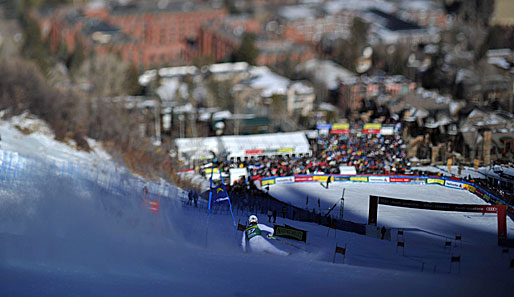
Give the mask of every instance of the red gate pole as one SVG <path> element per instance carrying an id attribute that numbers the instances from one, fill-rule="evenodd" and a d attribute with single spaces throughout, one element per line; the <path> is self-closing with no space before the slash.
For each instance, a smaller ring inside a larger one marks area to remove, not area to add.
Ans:
<path id="1" fill-rule="evenodd" d="M 507 238 L 507 230 L 506 211 L 506 205 L 498 205 L 496 206 L 497 210 L 498 230 L 498 238 L 505 239 Z"/>

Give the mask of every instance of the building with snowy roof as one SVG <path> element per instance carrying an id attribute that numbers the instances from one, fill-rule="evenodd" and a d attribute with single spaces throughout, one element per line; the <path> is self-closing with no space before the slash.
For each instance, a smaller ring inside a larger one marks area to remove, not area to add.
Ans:
<path id="1" fill-rule="evenodd" d="M 312 153 L 308 140 L 304 132 L 293 132 L 289 133 L 278 133 L 251 135 L 228 135 L 216 137 L 190 138 L 178 138 L 174 140 L 177 155 L 180 161 L 187 163 L 202 160 L 211 160 L 215 157 L 225 157 L 228 159 L 238 159 L 242 160 L 254 157 L 280 155 L 298 156 L 303 155 L 311 155 Z"/>

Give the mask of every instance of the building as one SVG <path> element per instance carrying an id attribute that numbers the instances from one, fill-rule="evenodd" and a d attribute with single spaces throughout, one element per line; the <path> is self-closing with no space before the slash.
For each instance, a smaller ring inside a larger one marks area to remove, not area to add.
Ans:
<path id="1" fill-rule="evenodd" d="M 155 5 L 144 3 L 110 7 L 91 5 L 78 8 L 68 7 L 62 7 L 50 12 L 36 14 L 42 29 L 43 37 L 49 40 L 55 50 L 63 40 L 70 53 L 75 47 L 75 42 L 80 41 L 87 49 L 91 49 L 99 53 L 109 51 L 120 54 L 122 59 L 143 68 L 160 65 L 181 65 L 191 61 L 190 47 L 194 47 L 198 32 L 202 25 L 212 20 L 221 18 L 227 15 L 226 10 L 194 2 L 159 2 L 162 4 Z"/>
<path id="2" fill-rule="evenodd" d="M 375 8 L 371 8 L 363 12 L 359 15 L 371 25 L 371 33 L 370 38 L 373 43 L 392 44 L 396 44 L 400 43 L 413 45 L 421 43 L 437 43 L 440 39 L 440 35 L 437 29 L 424 27 L 410 21 L 404 20 L 390 13 Z"/>

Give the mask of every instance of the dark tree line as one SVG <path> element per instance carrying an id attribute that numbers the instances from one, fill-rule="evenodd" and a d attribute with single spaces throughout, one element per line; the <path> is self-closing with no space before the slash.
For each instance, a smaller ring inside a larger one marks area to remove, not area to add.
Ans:
<path id="1" fill-rule="evenodd" d="M 170 178 L 173 173 L 172 165 L 166 154 L 167 149 L 158 149 L 149 142 L 149 140 L 139 135 L 136 118 L 137 110 L 127 109 L 124 101 L 115 102 L 109 99 L 99 98 L 92 99 L 69 92 L 64 93 L 48 85 L 38 67 L 33 63 L 22 60 L 1 60 L 0 65 L 0 109 L 4 111 L 7 117 L 17 115 L 27 111 L 45 121 L 53 131 L 57 140 L 73 139 L 81 150 L 90 150 L 86 137 L 90 137 L 104 143 L 111 153 L 121 156 L 119 160 L 124 162 L 130 169 L 148 177 L 157 177 Z"/>

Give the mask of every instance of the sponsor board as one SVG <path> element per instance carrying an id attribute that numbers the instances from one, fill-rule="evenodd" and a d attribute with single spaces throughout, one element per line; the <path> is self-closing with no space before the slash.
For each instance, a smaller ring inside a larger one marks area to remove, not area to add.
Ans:
<path id="1" fill-rule="evenodd" d="M 385 176 L 369 176 L 368 179 L 369 182 L 389 182 L 389 177 Z"/>
<path id="2" fill-rule="evenodd" d="M 318 124 L 317 126 L 317 130 L 330 130 L 332 126 L 331 124 Z"/>
<path id="3" fill-rule="evenodd" d="M 278 152 L 294 152 L 294 148 L 280 148 L 282 149 L 278 149 Z"/>
<path id="4" fill-rule="evenodd" d="M 410 178 L 398 177 L 391 177 L 389 178 L 390 182 L 410 182 Z"/>
<path id="5" fill-rule="evenodd" d="M 293 183 L 295 181 L 294 178 L 295 177 L 278 177 L 276 178 L 275 179 L 275 183 L 278 184 L 289 183 Z"/>
<path id="6" fill-rule="evenodd" d="M 368 124 L 364 124 L 362 131 L 363 133 L 376 134 L 380 133 L 380 131 L 382 127 L 382 125 L 378 123 L 366 123 Z"/>
<path id="7" fill-rule="evenodd" d="M 311 176 L 295 176 L 294 179 L 295 182 L 304 182 L 313 181 L 313 177 Z"/>
<path id="8" fill-rule="evenodd" d="M 462 183 L 449 180 L 445 180 L 445 185 L 449 187 L 458 188 L 462 188 Z"/>
<path id="9" fill-rule="evenodd" d="M 211 172 L 214 173 L 218 173 L 219 171 L 220 170 L 216 167 L 217 168 L 212 168 L 212 167 L 210 168 L 205 168 L 204 170 L 205 174 L 211 174 Z"/>
<path id="10" fill-rule="evenodd" d="M 272 185 L 275 184 L 275 180 L 274 178 L 272 179 L 262 180 L 261 183 L 262 186 L 268 185 Z"/>
<path id="11" fill-rule="evenodd" d="M 439 184 L 444 185 L 444 180 L 440 179 L 438 179 L 428 178 L 426 182 L 428 184 Z"/>
<path id="12" fill-rule="evenodd" d="M 411 178 L 410 181 L 411 183 L 424 184 L 426 183 L 426 179 L 424 178 Z"/>
<path id="13" fill-rule="evenodd" d="M 330 133 L 333 134 L 349 134 L 350 132 L 350 130 L 332 130 L 334 129 L 330 130 Z"/>
<path id="14" fill-rule="evenodd" d="M 466 189 L 471 192 L 474 193 L 475 193 L 475 189 L 476 190 L 474 186 L 467 184 L 462 184 L 462 188 Z"/>
<path id="15" fill-rule="evenodd" d="M 306 242 L 307 236 L 307 231 L 306 231 L 299 229 L 286 225 L 282 226 L 276 225 L 274 225 L 274 235 L 277 236 L 283 237 Z"/>
<path id="16" fill-rule="evenodd" d="M 365 182 L 369 181 L 367 176 L 352 176 L 354 177 L 350 177 L 350 181 Z"/>
<path id="17" fill-rule="evenodd" d="M 486 201 L 488 202 L 492 199 L 491 198 L 489 195 L 485 194 L 483 194 L 483 196 L 481 198 Z"/>
<path id="18" fill-rule="evenodd" d="M 483 198 L 485 193 L 481 190 L 479 188 L 475 188 L 474 194 L 481 198 Z"/>
<path id="19" fill-rule="evenodd" d="M 326 182 L 330 176 L 314 176 L 313 179 L 315 181 Z"/>
<path id="20" fill-rule="evenodd" d="M 349 130 L 350 128 L 350 124 L 348 123 L 335 123 L 337 124 L 333 124 L 332 127 L 333 130 Z"/>
<path id="21" fill-rule="evenodd" d="M 334 176 L 333 179 L 335 181 L 349 181 L 350 179 L 350 177 L 346 176 Z"/>
<path id="22" fill-rule="evenodd" d="M 455 204 L 447 203 L 431 202 L 411 200 L 391 198 L 387 197 L 370 196 L 378 198 L 378 204 L 409 208 L 426 209 L 444 211 L 450 211 L 473 212 L 492 213 L 496 213 L 498 208 L 494 206 L 487 205 L 465 204 Z"/>
<path id="23" fill-rule="evenodd" d="M 247 155 L 262 154 L 264 153 L 264 150 L 261 150 L 258 149 L 254 150 L 246 150 L 245 153 Z"/>

